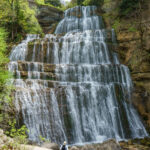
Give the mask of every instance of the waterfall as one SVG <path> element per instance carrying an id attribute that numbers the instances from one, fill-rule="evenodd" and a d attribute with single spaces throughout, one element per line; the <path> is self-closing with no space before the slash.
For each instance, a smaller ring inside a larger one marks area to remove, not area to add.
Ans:
<path id="1" fill-rule="evenodd" d="M 14 73 L 14 77 L 13 82 L 16 88 L 14 95 L 15 103 L 18 114 L 22 116 L 22 120 L 29 130 L 29 140 L 39 142 L 39 137 L 41 136 L 53 142 L 62 143 L 65 139 L 69 144 L 73 144 L 89 142 L 101 142 L 108 139 L 113 138 L 118 140 L 134 138 L 142 138 L 148 135 L 136 111 L 131 103 L 131 94 L 133 87 L 130 75 L 129 69 L 124 65 L 119 62 L 117 54 L 112 50 L 116 47 L 116 42 L 114 30 L 109 30 L 104 28 L 104 25 L 101 17 L 97 15 L 97 8 L 94 6 L 89 6 L 85 7 L 77 6 L 77 7 L 69 9 L 65 11 L 64 18 L 58 25 L 54 34 L 48 34 L 43 38 L 41 38 L 37 35 L 30 35 L 12 50 L 10 57 L 9 70 Z"/>

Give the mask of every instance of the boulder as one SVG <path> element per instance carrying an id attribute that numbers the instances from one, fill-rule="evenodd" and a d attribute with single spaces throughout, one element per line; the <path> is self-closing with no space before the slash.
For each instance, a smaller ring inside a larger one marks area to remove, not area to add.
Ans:
<path id="1" fill-rule="evenodd" d="M 119 144 L 113 139 L 108 141 L 107 141 L 100 145 L 99 149 L 96 150 L 121 150 L 121 148 Z"/>
<path id="2" fill-rule="evenodd" d="M 59 145 L 55 143 L 45 142 L 44 142 L 41 147 L 50 149 L 55 150 L 59 150 Z"/>
<path id="3" fill-rule="evenodd" d="M 0 145 L 4 144 L 3 143 L 3 141 L 0 137 Z"/>
<path id="4" fill-rule="evenodd" d="M 54 32 L 55 28 L 56 28 L 56 24 L 62 19 L 63 15 L 63 11 L 57 8 L 49 6 L 50 5 L 38 4 L 37 4 L 35 0 L 28 0 L 30 8 L 33 8 L 35 11 L 35 7 L 37 11 L 36 12 L 36 16 L 44 32 L 45 33 Z"/>
<path id="5" fill-rule="evenodd" d="M 69 149 L 71 150 L 80 150 L 75 146 L 74 146 Z"/>
<path id="6" fill-rule="evenodd" d="M 89 144 L 82 146 L 76 146 L 70 147 L 70 150 L 121 150 L 121 148 L 119 144 L 113 139 L 112 139 L 110 140 L 109 140 L 103 143 L 99 144 Z"/>
<path id="7" fill-rule="evenodd" d="M 36 146 L 26 145 L 21 145 L 21 149 L 24 150 L 51 150 L 53 149 L 44 148 Z"/>
<path id="8" fill-rule="evenodd" d="M 0 129 L 0 138 L 3 134 L 3 130 Z"/>

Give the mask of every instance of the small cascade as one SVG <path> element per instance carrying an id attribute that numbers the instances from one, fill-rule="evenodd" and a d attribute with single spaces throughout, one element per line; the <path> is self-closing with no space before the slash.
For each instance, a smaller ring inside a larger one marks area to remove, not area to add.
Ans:
<path id="1" fill-rule="evenodd" d="M 65 140 L 70 144 L 84 143 L 89 142 L 101 142 L 108 139 L 113 138 L 118 140 L 134 138 L 142 138 L 148 135 L 136 111 L 133 107 L 130 101 L 133 87 L 129 70 L 126 66 L 120 63 L 117 54 L 113 51 L 117 45 L 114 30 L 109 30 L 104 28 L 104 25 L 101 17 L 97 15 L 97 8 L 93 6 L 84 7 L 78 6 L 77 7 L 69 9 L 65 11 L 64 19 L 59 23 L 54 34 L 48 34 L 43 38 L 41 38 L 37 35 L 27 35 L 27 39 L 23 41 L 18 46 L 14 47 L 10 56 L 9 70 L 14 73 L 14 79 L 13 81 L 16 88 L 14 95 L 16 108 L 17 108 L 18 114 L 22 116 L 22 120 L 29 130 L 29 140 L 38 142 L 41 136 L 53 142 L 61 143 Z"/>

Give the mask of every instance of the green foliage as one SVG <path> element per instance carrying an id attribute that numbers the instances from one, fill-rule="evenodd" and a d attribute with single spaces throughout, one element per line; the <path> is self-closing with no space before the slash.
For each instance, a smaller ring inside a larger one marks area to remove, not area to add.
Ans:
<path id="1" fill-rule="evenodd" d="M 34 1 L 38 4 L 45 4 L 45 1 L 43 0 L 36 0 Z"/>
<path id="2" fill-rule="evenodd" d="M 61 3 L 60 0 L 45 0 L 45 4 L 50 4 L 56 7 L 61 7 Z"/>
<path id="3" fill-rule="evenodd" d="M 36 33 L 40 34 L 42 31 L 40 26 L 35 16 L 35 11 L 29 8 L 28 2 L 25 0 L 19 0 L 19 7 L 20 5 L 18 20 L 19 25 L 22 27 L 23 31 L 25 31 L 25 33 L 38 34 Z"/>
<path id="4" fill-rule="evenodd" d="M 132 26 L 130 27 L 129 27 L 128 31 L 131 32 L 136 32 L 138 30 L 134 27 Z"/>
<path id="5" fill-rule="evenodd" d="M 11 92 L 13 88 L 10 81 L 8 85 L 8 82 L 11 77 L 11 74 L 7 71 L 7 67 L 6 66 L 9 61 L 9 60 L 6 55 L 7 44 L 6 43 L 7 38 L 7 34 L 4 29 L 5 28 L 0 27 L 0 58 L 0 128 L 6 129 L 9 128 L 8 125 L 8 120 L 15 116 L 13 116 L 13 112 L 14 113 L 12 100 L 10 96 Z"/>
<path id="6" fill-rule="evenodd" d="M 41 142 L 46 142 L 46 139 L 40 135 L 39 138 Z"/>
<path id="7" fill-rule="evenodd" d="M 117 19 L 114 21 L 114 25 L 113 23 L 112 28 L 115 28 L 113 29 L 118 30 L 121 25 L 120 21 L 121 20 Z"/>
<path id="8" fill-rule="evenodd" d="M 122 0 L 121 4 L 120 5 L 120 14 L 121 16 L 125 16 L 134 11 L 138 8 L 138 3 L 141 1 L 139 0 Z"/>
<path id="9" fill-rule="evenodd" d="M 67 8 L 72 8 L 76 6 L 77 6 L 77 0 L 72 0 L 68 3 L 67 4 L 64 8 L 64 10 L 69 9 Z"/>
<path id="10" fill-rule="evenodd" d="M 8 78 L 10 77 L 8 76 L 10 76 L 8 71 L 6 69 L 6 64 L 7 64 L 9 60 L 5 54 L 6 50 L 6 44 L 7 46 L 6 41 L 7 34 L 3 28 L 0 28 L 0 59 L 1 57 L 0 62 L 0 92 L 3 91 Z"/>
<path id="11" fill-rule="evenodd" d="M 9 121 L 10 131 L 6 131 L 5 133 L 11 137 L 16 140 L 17 143 L 22 144 L 27 144 L 28 140 L 27 142 L 27 136 L 26 132 L 28 132 L 28 130 L 24 124 L 21 128 L 17 129 L 16 126 L 16 120 L 14 119 L 13 121 Z"/>
<path id="12" fill-rule="evenodd" d="M 83 6 L 92 5 L 98 6 L 102 5 L 104 0 L 71 0 L 71 2 L 69 2 L 65 8 L 66 9 L 74 7 L 78 5 L 85 5 Z"/>
<path id="13" fill-rule="evenodd" d="M 8 32 L 9 38 L 10 36 L 12 40 L 16 39 L 20 39 L 21 38 L 20 35 L 24 35 L 27 33 L 39 34 L 42 33 L 42 30 L 38 22 L 38 21 L 35 16 L 35 10 L 34 10 L 30 8 L 27 0 L 0 0 L 0 26 L 5 28 Z"/>
<path id="14" fill-rule="evenodd" d="M 84 0 L 77 0 L 77 5 L 83 5 Z"/>
<path id="15" fill-rule="evenodd" d="M 52 141 L 48 140 L 40 135 L 39 138 L 41 143 L 42 142 L 50 142 Z"/>
<path id="16" fill-rule="evenodd" d="M 13 11 L 11 10 L 15 8 L 12 8 L 10 3 L 6 0 L 0 0 L 0 25 L 6 25 L 7 23 L 11 23 L 12 22 L 12 18 L 16 16 L 15 15 Z"/>
<path id="17" fill-rule="evenodd" d="M 0 150 L 26 150 L 26 149 L 20 146 L 17 142 L 13 141 L 11 142 L 10 142 L 2 146 Z"/>
<path id="18" fill-rule="evenodd" d="M 100 6 L 103 2 L 103 0 L 84 0 L 83 5 L 88 6 L 86 5 L 91 5 Z"/>

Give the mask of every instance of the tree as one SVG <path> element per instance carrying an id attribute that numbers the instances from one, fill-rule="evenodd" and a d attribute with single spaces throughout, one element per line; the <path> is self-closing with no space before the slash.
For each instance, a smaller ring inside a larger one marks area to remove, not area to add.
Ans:
<path id="1" fill-rule="evenodd" d="M 91 5 L 100 6 L 103 2 L 105 0 L 84 0 L 83 4 L 86 5 L 84 6 Z"/>
<path id="2" fill-rule="evenodd" d="M 35 10 L 31 9 L 27 0 L 0 0 L 0 26 L 4 27 L 8 32 L 11 36 L 12 41 L 13 40 L 17 38 L 22 35 L 26 34 L 27 33 L 33 33 L 38 34 L 42 33 L 42 30 L 38 22 L 38 21 L 35 16 Z"/>
<path id="3" fill-rule="evenodd" d="M 11 109 L 7 109 L 11 107 L 7 106 L 10 104 L 10 87 L 7 83 L 11 76 L 7 69 L 6 65 L 9 61 L 8 57 L 6 55 L 7 44 L 6 42 L 7 34 L 4 28 L 0 27 L 0 128 L 6 128 L 4 127 L 8 125 L 7 124 L 9 113 L 7 112 L 7 113 L 5 112 L 10 110 Z M 6 109 L 5 109 L 6 107 L 8 108 Z"/>
<path id="4" fill-rule="evenodd" d="M 77 5 L 82 5 L 84 1 L 85 0 L 77 0 Z"/>
<path id="5" fill-rule="evenodd" d="M 138 4 L 140 0 L 122 0 L 121 4 L 120 5 L 120 12 L 121 16 L 125 16 L 134 11 L 134 9 L 135 11 L 138 6 Z"/>
<path id="6" fill-rule="evenodd" d="M 46 5 L 47 4 L 50 4 L 54 6 L 59 7 L 61 6 L 61 4 L 60 0 L 45 0 Z"/>

